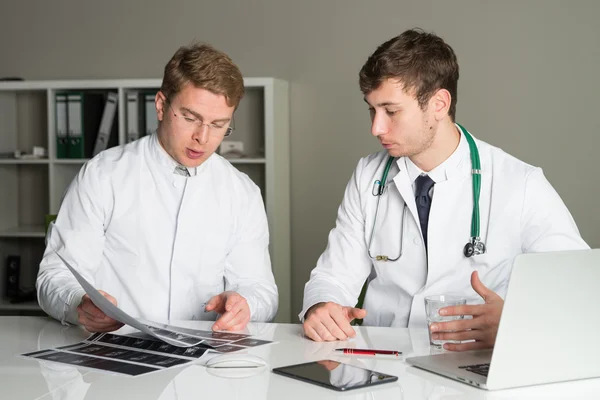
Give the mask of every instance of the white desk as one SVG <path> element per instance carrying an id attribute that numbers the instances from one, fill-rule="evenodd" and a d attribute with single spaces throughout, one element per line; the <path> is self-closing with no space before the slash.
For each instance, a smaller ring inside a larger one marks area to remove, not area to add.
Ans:
<path id="1" fill-rule="evenodd" d="M 588 399 L 600 397 L 600 379 L 595 379 L 491 392 L 478 389 L 408 366 L 403 361 L 367 358 L 354 358 L 333 354 L 332 349 L 344 346 L 344 342 L 316 343 L 304 338 L 300 324 L 250 324 L 247 331 L 255 337 L 278 342 L 270 345 L 258 347 L 248 351 L 269 361 L 269 368 L 260 374 L 249 378 L 228 379 L 211 375 L 202 365 L 190 365 L 137 377 L 119 376 L 58 364 L 17 357 L 19 354 L 79 342 L 90 335 L 78 327 L 65 327 L 46 317 L 0 317 L 0 399 L 84 399 L 88 400 L 137 399 L 271 399 L 275 400 L 308 399 L 443 399 Z M 347 362 L 398 376 L 399 381 L 369 389 L 359 389 L 344 393 L 335 391 L 272 374 L 270 368 L 326 358 Z M 366 346 L 382 349 L 399 349 L 407 356 L 429 354 L 427 331 L 423 330 L 360 327 L 354 341 L 357 347 Z M 172 324 L 199 329 L 209 329 L 209 322 L 184 322 Z"/>

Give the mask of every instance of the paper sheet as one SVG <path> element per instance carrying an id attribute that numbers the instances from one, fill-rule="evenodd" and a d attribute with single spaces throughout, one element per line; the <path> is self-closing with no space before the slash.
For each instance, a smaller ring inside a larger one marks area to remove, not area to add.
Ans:
<path id="1" fill-rule="evenodd" d="M 169 344 L 180 347 L 189 347 L 201 344 L 204 346 L 212 348 L 209 344 L 205 343 L 205 340 L 182 332 L 171 329 L 169 325 L 162 324 L 144 320 L 143 323 L 139 320 L 135 319 L 113 304 L 107 299 L 77 272 L 61 255 L 56 252 L 57 256 L 62 260 L 75 277 L 95 305 L 109 317 L 159 339 Z"/>

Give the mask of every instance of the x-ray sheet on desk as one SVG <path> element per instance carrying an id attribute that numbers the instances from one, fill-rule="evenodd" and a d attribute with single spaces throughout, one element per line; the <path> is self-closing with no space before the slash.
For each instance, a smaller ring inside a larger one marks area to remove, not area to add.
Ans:
<path id="1" fill-rule="evenodd" d="M 21 354 L 22 357 L 35 359 L 41 362 L 51 362 L 70 365 L 83 368 L 89 368 L 114 374 L 121 374 L 133 376 L 141 375 L 204 360 L 211 353 L 216 354 L 234 352 L 272 343 L 264 340 L 254 339 L 249 336 L 225 332 L 193 331 L 195 335 L 203 335 L 212 339 L 205 339 L 215 348 L 210 348 L 205 344 L 186 347 L 176 346 L 166 343 L 161 339 L 142 332 L 136 332 L 120 335 L 109 333 L 96 333 L 79 343 Z M 186 328 L 172 327 L 179 330 Z"/>
<path id="2" fill-rule="evenodd" d="M 191 363 L 201 358 L 209 349 L 201 345 L 186 347 L 174 346 L 164 342 L 160 339 L 137 332 L 129 335 L 119 335 L 107 333 L 96 333 L 83 341 L 75 344 L 23 354 L 23 357 L 31 358 L 44 362 L 53 362 L 102 371 L 110 373 L 134 376 L 160 371 L 165 369 Z"/>
<path id="3" fill-rule="evenodd" d="M 109 317 L 139 330 L 149 335 L 157 338 L 169 344 L 180 347 L 188 347 L 195 346 L 200 344 L 206 347 L 213 347 L 207 339 L 206 335 L 202 336 L 203 331 L 195 331 L 190 329 L 174 327 L 169 325 L 157 323 L 151 321 L 135 319 L 113 304 L 107 299 L 77 272 L 60 254 L 56 253 L 72 273 L 95 305 Z M 239 335 L 241 339 L 247 337 L 247 335 Z"/>

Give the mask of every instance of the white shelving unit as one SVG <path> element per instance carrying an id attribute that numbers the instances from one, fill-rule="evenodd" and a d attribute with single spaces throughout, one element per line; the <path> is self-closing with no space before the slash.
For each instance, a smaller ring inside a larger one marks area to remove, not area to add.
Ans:
<path id="1" fill-rule="evenodd" d="M 33 146 L 41 146 L 47 149 L 48 159 L 19 159 L 0 157 L 0 313 L 39 310 L 38 306 L 30 303 L 10 304 L 5 297 L 6 256 L 17 255 L 21 257 L 21 282 L 26 288 L 33 286 L 43 251 L 45 233 L 44 224 L 45 214 L 57 214 L 65 190 L 87 159 L 56 159 L 55 94 L 64 91 L 112 91 L 118 93 L 118 144 L 126 144 L 126 95 L 129 90 L 159 90 L 161 79 L 120 79 L 116 80 L 68 80 L 0 82 L 0 156 L 18 150 L 30 153 Z M 243 141 L 246 157 L 229 160 L 233 165 L 246 174 L 261 188 L 268 217 L 271 241 L 270 248 L 273 270 L 280 294 L 277 322 L 290 322 L 292 318 L 291 305 L 290 238 L 289 135 L 289 91 L 287 82 L 271 78 L 244 78 L 246 93 L 235 113 L 236 130 L 228 140 Z"/>

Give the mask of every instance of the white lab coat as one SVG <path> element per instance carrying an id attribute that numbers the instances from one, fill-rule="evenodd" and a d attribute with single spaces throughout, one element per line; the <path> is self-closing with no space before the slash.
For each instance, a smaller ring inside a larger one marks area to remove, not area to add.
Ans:
<path id="1" fill-rule="evenodd" d="M 278 293 L 272 272 L 268 248 L 269 236 L 264 204 L 258 188 L 250 179 L 215 153 L 200 166 L 191 170 L 193 176 L 187 177 L 173 173 L 177 164 L 159 144 L 155 134 L 127 145 L 105 151 L 86 163 L 67 190 L 56 221 L 47 235 L 47 246 L 37 278 L 38 297 L 42 309 L 55 318 L 64 322 L 77 323 L 76 309 L 84 292 L 71 273 L 53 252 L 60 252 L 91 283 L 115 297 L 123 310 L 133 316 L 155 321 L 176 320 L 213 320 L 217 314 L 204 312 L 204 304 L 213 296 L 227 290 L 236 291 L 248 300 L 252 321 L 269 321 L 274 317 L 278 304 Z"/>
<path id="2" fill-rule="evenodd" d="M 504 298 L 514 257 L 520 253 L 588 248 L 563 202 L 544 176 L 541 169 L 533 167 L 484 142 L 476 140 L 481 159 L 482 177 L 480 204 L 481 236 L 487 247 L 487 253 L 469 258 L 463 255 L 464 245 L 469 241 L 473 203 L 470 151 L 462 133 L 459 145 L 451 157 L 430 173 L 440 175 L 440 168 L 445 179 L 435 183 L 428 224 L 428 252 L 423 243 L 413 188 L 414 175 L 409 173 L 411 161 L 400 157 L 390 170 L 386 190 L 381 199 L 371 251 L 372 255 L 386 255 L 395 259 L 403 242 L 403 254 L 397 262 L 374 261 L 367 255 L 367 247 L 374 219 L 377 199 L 372 193 L 375 180 L 381 179 L 388 156 L 385 150 L 361 159 L 346 188 L 343 201 L 339 209 L 335 228 L 330 232 L 328 246 L 320 258 L 305 287 L 303 309 L 299 315 L 301 320 L 308 308 L 317 303 L 330 301 L 346 306 L 354 306 L 366 277 L 370 280 L 363 307 L 368 311 L 364 325 L 407 327 L 426 327 L 424 297 L 428 295 L 458 293 L 474 299 L 479 297 L 470 284 L 470 274 L 477 269 L 483 283 Z M 401 233 L 404 203 L 407 207 L 403 238 Z"/>

